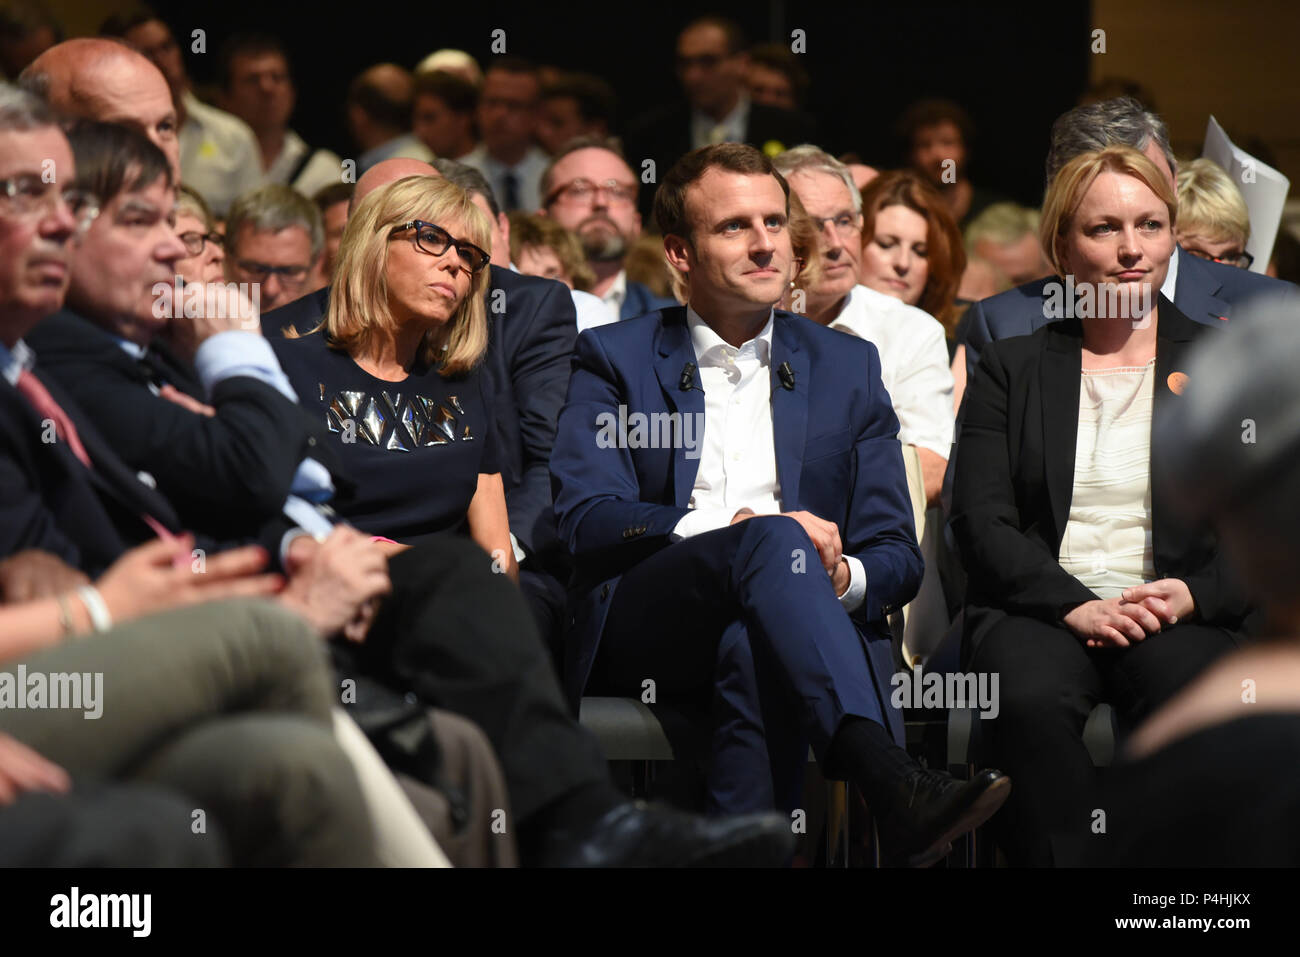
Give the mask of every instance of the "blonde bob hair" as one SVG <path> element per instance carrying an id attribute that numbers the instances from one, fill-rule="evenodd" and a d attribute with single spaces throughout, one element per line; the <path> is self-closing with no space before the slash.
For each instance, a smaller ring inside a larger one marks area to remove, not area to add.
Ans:
<path id="1" fill-rule="evenodd" d="M 331 345 L 353 354 L 365 350 L 378 330 L 393 330 L 396 324 L 389 307 L 386 271 L 391 230 L 417 218 L 437 224 L 460 222 L 466 234 L 460 237 L 490 251 L 490 226 L 485 216 L 462 189 L 441 176 L 404 177 L 365 196 L 347 220 L 338 251 L 329 306 L 322 326 Z M 487 265 L 472 277 L 470 289 L 453 318 L 441 329 L 427 335 L 420 349 L 420 360 L 432 364 L 441 359 L 440 375 L 447 377 L 465 373 L 478 364 L 487 350 L 488 333 L 484 294 L 491 277 Z"/>
<path id="2" fill-rule="evenodd" d="M 1062 166 L 1049 185 L 1043 203 L 1039 234 L 1041 248 L 1058 276 L 1066 274 L 1060 257 L 1060 247 L 1073 218 L 1085 195 L 1100 174 L 1108 171 L 1132 176 L 1142 181 L 1168 208 L 1171 249 L 1177 216 L 1177 199 L 1168 181 L 1142 152 L 1128 146 L 1114 145 L 1100 150 L 1080 154 Z"/>
<path id="3" fill-rule="evenodd" d="M 1177 191 L 1181 212 L 1181 231 L 1188 235 L 1199 235 L 1212 242 L 1232 242 L 1244 245 L 1250 237 L 1250 221 L 1248 209 L 1237 185 L 1224 169 L 1208 158 L 1199 158 L 1180 166 L 1177 176 Z"/>

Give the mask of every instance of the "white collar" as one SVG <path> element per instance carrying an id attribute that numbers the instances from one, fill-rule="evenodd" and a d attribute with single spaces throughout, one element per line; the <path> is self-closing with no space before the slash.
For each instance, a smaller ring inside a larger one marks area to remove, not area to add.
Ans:
<path id="1" fill-rule="evenodd" d="M 1161 288 L 1160 291 L 1170 302 L 1174 302 L 1177 281 L 1179 258 L 1182 252 L 1180 248 L 1176 245 L 1173 254 L 1170 259 L 1166 279 Z"/>
<path id="2" fill-rule="evenodd" d="M 627 293 L 627 274 L 625 269 L 621 269 L 616 276 L 612 284 L 601 298 L 604 303 L 620 308 L 626 299 Z"/>
<path id="3" fill-rule="evenodd" d="M 11 349 L 0 343 L 0 375 L 12 386 L 16 386 L 18 379 L 22 372 L 29 371 L 33 368 L 35 360 L 35 354 L 23 340 L 19 339 Z"/>
<path id="4" fill-rule="evenodd" d="M 774 323 L 774 310 L 770 310 L 767 322 L 757 336 L 738 347 L 733 346 L 721 338 L 699 315 L 694 309 L 688 306 L 687 318 L 688 326 L 697 360 L 701 364 L 708 364 L 720 348 L 722 355 L 735 356 L 747 350 L 754 352 L 761 363 L 767 364 L 770 360 Z"/>

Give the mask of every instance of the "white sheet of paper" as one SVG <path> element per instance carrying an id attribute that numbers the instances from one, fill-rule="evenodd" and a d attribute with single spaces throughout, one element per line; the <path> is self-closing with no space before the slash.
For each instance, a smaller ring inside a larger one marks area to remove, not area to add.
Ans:
<path id="1" fill-rule="evenodd" d="M 1262 274 L 1266 269 L 1277 234 L 1290 185 L 1287 177 L 1234 145 L 1212 114 L 1208 122 L 1202 155 L 1223 167 L 1240 190 L 1248 209 L 1251 228 L 1251 234 L 1245 249 L 1255 258 L 1250 271 Z"/>

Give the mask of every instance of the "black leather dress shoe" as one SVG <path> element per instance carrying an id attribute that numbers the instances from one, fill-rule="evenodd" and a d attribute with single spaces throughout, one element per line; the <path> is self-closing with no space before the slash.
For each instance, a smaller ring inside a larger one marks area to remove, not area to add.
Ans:
<path id="1" fill-rule="evenodd" d="M 640 802 L 628 802 L 603 815 L 590 829 L 579 834 L 554 833 L 548 836 L 549 851 L 542 855 L 541 866 L 568 867 L 782 867 L 788 865 L 795 850 L 795 839 L 789 820 L 778 814 L 766 813 L 710 818 Z"/>
<path id="2" fill-rule="evenodd" d="M 905 777 L 900 783 L 894 805 L 881 821 L 879 833 L 883 860 L 889 866 L 928 867 L 944 857 L 950 848 L 951 841 L 988 820 L 1001 806 L 1010 794 L 1012 780 L 997 770 L 988 769 L 977 772 L 969 781 L 961 781 L 944 772 L 919 769 Z"/>

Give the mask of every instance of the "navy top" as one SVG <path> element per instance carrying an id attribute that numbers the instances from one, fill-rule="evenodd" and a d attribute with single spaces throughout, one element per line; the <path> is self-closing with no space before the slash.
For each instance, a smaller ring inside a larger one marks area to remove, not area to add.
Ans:
<path id="1" fill-rule="evenodd" d="M 444 380 L 435 367 L 416 366 L 404 381 L 378 380 L 358 366 L 347 353 L 327 347 L 323 331 L 293 339 L 280 338 L 269 340 L 303 407 L 322 416 L 354 490 L 330 503 L 341 516 L 364 532 L 412 545 L 439 532 L 464 529 L 467 509 L 475 493 L 479 474 L 500 471 L 490 443 L 490 423 L 479 370 Z"/>

